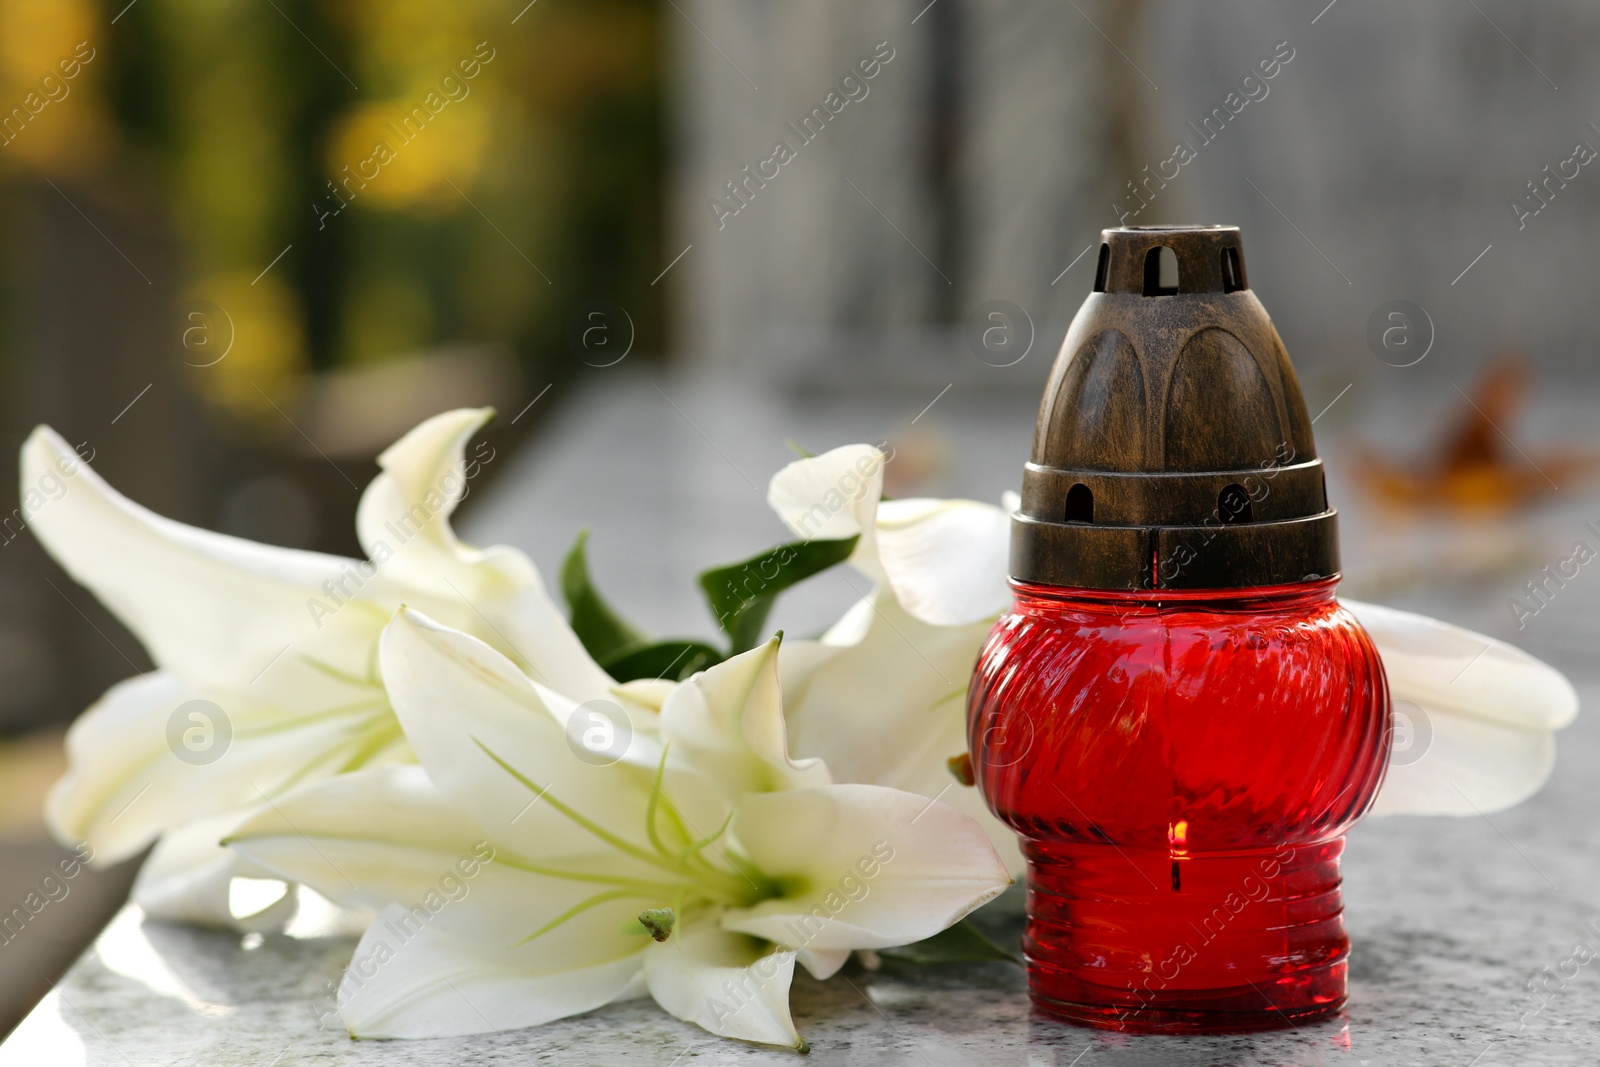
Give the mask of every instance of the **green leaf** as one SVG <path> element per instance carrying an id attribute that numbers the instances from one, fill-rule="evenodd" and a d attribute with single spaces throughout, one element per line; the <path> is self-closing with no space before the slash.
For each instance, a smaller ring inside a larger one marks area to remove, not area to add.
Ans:
<path id="1" fill-rule="evenodd" d="M 561 588 L 570 611 L 572 627 L 586 650 L 602 665 L 629 649 L 648 644 L 648 638 L 617 615 L 601 596 L 590 580 L 586 554 L 588 530 L 580 532 L 561 567 Z"/>
<path id="2" fill-rule="evenodd" d="M 647 679 L 665 678 L 670 681 L 678 681 L 723 660 L 722 652 L 706 644 L 690 640 L 667 640 L 623 649 L 612 658 L 600 662 L 600 666 L 619 682 Z"/>
<path id="3" fill-rule="evenodd" d="M 698 579 L 719 626 L 731 639 L 731 655 L 753 648 L 761 640 L 762 632 L 778 594 L 796 584 L 847 559 L 860 539 L 859 535 L 844 539 L 803 541 L 779 545 L 757 556 L 703 572 Z"/>
<path id="4" fill-rule="evenodd" d="M 969 920 L 962 920 L 931 938 L 909 945 L 878 950 L 883 957 L 904 962 L 925 965 L 938 965 L 973 962 L 1008 961 L 1020 964 L 1018 957 L 990 938 Z"/>
<path id="5" fill-rule="evenodd" d="M 797 458 L 802 459 L 814 458 L 815 454 L 796 442 L 792 439 L 786 439 L 785 444 L 788 448 Z"/>

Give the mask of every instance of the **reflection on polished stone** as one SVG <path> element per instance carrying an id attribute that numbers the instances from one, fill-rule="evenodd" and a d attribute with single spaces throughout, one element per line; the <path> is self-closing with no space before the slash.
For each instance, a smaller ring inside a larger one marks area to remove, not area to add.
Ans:
<path id="1" fill-rule="evenodd" d="M 30 1067 L 46 1063 L 63 1067 L 82 1067 L 89 1062 L 84 1042 L 73 1025 L 63 1018 L 63 1011 L 68 1009 L 60 993 L 52 990 L 36 1007 L 0 1047 L 0 1067 Z M 76 1021 L 82 1026 L 83 1018 L 78 1015 Z"/>

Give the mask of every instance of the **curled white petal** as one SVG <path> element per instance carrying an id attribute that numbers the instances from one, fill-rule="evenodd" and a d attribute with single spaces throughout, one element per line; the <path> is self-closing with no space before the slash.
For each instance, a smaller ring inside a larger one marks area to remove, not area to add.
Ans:
<path id="1" fill-rule="evenodd" d="M 480 444 L 469 459 L 467 451 L 471 439 L 493 418 L 493 408 L 446 411 L 421 423 L 379 455 L 380 473 L 363 493 L 356 517 L 361 543 L 399 599 L 488 640 L 520 661 L 534 677 L 580 701 L 604 697 L 613 683 L 588 654 L 548 594 L 536 569 L 521 551 L 503 545 L 480 549 L 460 543 L 448 520 L 470 488 L 471 477 L 495 456 Z"/>
<path id="2" fill-rule="evenodd" d="M 776 950 L 758 939 L 720 929 L 712 922 L 688 923 L 678 934 L 649 948 L 644 957 L 644 974 L 651 995 L 667 1012 L 721 1036 L 774 1045 L 797 1047 L 802 1043 L 790 1016 L 788 1000 L 795 960 L 794 952 Z"/>
<path id="3" fill-rule="evenodd" d="M 730 796 L 752 791 L 827 784 L 831 779 L 826 764 L 815 758 L 796 761 L 789 758 L 778 668 L 780 641 L 774 639 L 716 665 L 677 687 L 665 701 L 661 716 L 662 738 L 707 773 L 718 787 Z"/>
<path id="4" fill-rule="evenodd" d="M 428 418 L 377 457 L 381 472 L 363 493 L 356 519 L 358 537 L 369 558 L 392 554 L 394 568 L 418 571 L 424 581 L 434 576 L 442 555 L 453 558 L 463 549 L 450 526 L 449 519 L 468 489 L 469 468 L 465 456 L 468 441 L 494 417 L 492 408 L 451 410 Z"/>
<path id="5" fill-rule="evenodd" d="M 838 539 L 861 536 L 852 558 L 868 574 L 877 578 L 875 518 L 882 493 L 884 454 L 871 445 L 845 445 L 822 454 L 792 462 L 774 475 L 769 484 L 768 503 L 791 530 L 805 540 Z"/>
<path id="6" fill-rule="evenodd" d="M 877 510 L 877 543 L 880 562 L 897 599 L 910 615 L 933 625 L 956 626 L 994 618 L 1010 605 L 1009 566 L 1009 513 L 992 505 L 965 500 L 910 499 L 884 502 Z"/>

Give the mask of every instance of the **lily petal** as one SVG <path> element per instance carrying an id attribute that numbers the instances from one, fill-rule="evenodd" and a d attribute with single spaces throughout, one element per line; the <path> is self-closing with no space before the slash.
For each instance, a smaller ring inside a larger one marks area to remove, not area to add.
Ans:
<path id="1" fill-rule="evenodd" d="M 192 685 L 231 685 L 259 674 L 286 646 L 315 636 L 323 649 L 345 648 L 349 654 L 335 666 L 354 672 L 364 669 L 364 650 L 370 646 L 373 620 L 355 612 L 339 612 L 320 620 L 307 607 L 325 582 L 337 581 L 357 561 L 316 553 L 268 546 L 191 527 L 160 516 L 123 497 L 94 473 L 52 429 L 37 427 L 21 449 L 22 486 L 57 485 L 64 487 L 35 507 L 27 504 L 29 524 L 52 557 L 136 634 L 158 666 L 174 671 Z"/>
<path id="2" fill-rule="evenodd" d="M 977 789 L 956 783 L 946 761 L 967 751 L 965 695 L 972 668 L 991 627 L 984 621 L 957 627 L 935 626 L 911 617 L 887 591 L 879 590 L 855 605 L 818 644 L 796 644 L 795 656 L 784 660 L 786 717 L 794 752 L 823 759 L 836 781 L 881 785 L 943 800 L 981 824 L 1013 873 L 1020 873 L 1024 866 L 1015 834 L 991 814 Z M 836 639 L 852 643 L 833 648 Z"/>
<path id="3" fill-rule="evenodd" d="M 611 692 L 616 696 L 631 701 L 646 709 L 659 712 L 666 699 L 676 687 L 678 683 L 664 679 L 640 679 L 614 686 Z"/>
<path id="4" fill-rule="evenodd" d="M 742 800 L 733 824 L 734 834 L 758 869 L 788 887 L 783 895 L 724 915 L 723 926 L 795 949 L 832 950 L 888 947 L 919 941 L 943 930 L 1003 891 L 1012 881 L 980 825 L 948 806 L 910 793 L 871 785 L 834 785 L 821 788 L 751 795 Z"/>
<path id="5" fill-rule="evenodd" d="M 1408 701 L 1395 701 L 1396 715 L 1409 717 L 1413 745 L 1426 744 L 1426 748 L 1403 754 L 1397 751 L 1390 761 L 1385 780 L 1371 810 L 1374 815 L 1407 814 L 1472 816 L 1503 810 L 1525 801 L 1541 789 L 1554 767 L 1555 741 L 1551 732 L 1520 729 L 1474 716 L 1451 713 L 1441 709 L 1430 710 Z"/>
<path id="6" fill-rule="evenodd" d="M 230 846 L 266 870 L 309 886 L 343 906 L 376 910 L 398 904 L 406 919 L 393 931 L 398 938 L 426 925 L 465 938 L 533 974 L 602 964 L 641 951 L 644 937 L 624 929 L 641 909 L 669 901 L 671 888 L 652 893 L 646 885 L 654 873 L 643 864 L 608 851 L 533 865 L 489 841 L 474 821 L 450 806 L 419 766 L 392 766 L 353 772 L 308 786 L 279 798 L 229 835 Z M 639 885 L 636 893 L 623 897 L 618 888 Z"/>
<path id="7" fill-rule="evenodd" d="M 637 954 L 593 966 L 544 974 L 530 973 L 514 960 L 426 925 L 405 939 L 393 932 L 406 924 L 406 910 L 393 906 L 381 913 L 360 941 L 340 987 L 340 1013 L 353 1036 L 361 1038 L 420 1038 L 457 1036 L 530 1027 L 592 1010 L 632 994 L 641 964 Z"/>
<path id="8" fill-rule="evenodd" d="M 1373 638 L 1382 659 L 1398 717 L 1409 732 L 1407 748 L 1393 752 L 1384 783 L 1372 809 L 1374 814 L 1474 815 L 1501 810 L 1522 802 L 1540 789 L 1553 769 L 1555 750 L 1553 731 L 1571 723 L 1579 708 L 1576 692 L 1562 673 L 1511 645 L 1441 621 L 1387 607 L 1340 599 Z"/>
<path id="9" fill-rule="evenodd" d="M 595 766 L 577 757 L 555 712 L 544 704 L 537 687 L 518 667 L 484 642 L 444 626 L 414 611 L 402 610 L 385 630 L 380 643 L 381 669 L 390 700 L 414 749 L 447 801 L 473 817 L 491 838 L 527 855 L 548 857 L 592 851 L 598 839 L 562 810 L 569 811 L 640 848 L 649 847 L 643 816 L 648 807 L 652 775 L 642 767 Z M 629 746 L 650 744 L 643 732 L 635 731 Z"/>
<path id="10" fill-rule="evenodd" d="M 381 473 L 364 491 L 356 517 L 358 538 L 370 559 L 392 554 L 392 566 L 425 581 L 435 581 L 439 565 L 457 566 L 462 547 L 448 520 L 467 491 L 465 452 L 469 440 L 495 416 L 492 408 L 447 411 L 427 419 L 381 453 L 377 460 Z"/>
<path id="11" fill-rule="evenodd" d="M 494 852 L 475 823 L 444 801 L 421 767 L 396 765 L 360 770 L 301 787 L 258 809 L 225 836 L 229 847 L 262 868 L 309 887 L 344 907 L 378 910 L 388 904 L 422 897 L 463 857 L 481 862 Z"/>
<path id="12" fill-rule="evenodd" d="M 775 474 L 769 484 L 768 503 L 791 530 L 807 540 L 840 539 L 861 535 L 851 559 L 874 579 L 881 576 L 877 566 L 876 515 L 882 493 L 884 454 L 871 445 L 845 445 L 822 454 L 792 462 Z"/>
<path id="13" fill-rule="evenodd" d="M 130 896 L 149 918 L 245 932 L 277 930 L 294 917 L 299 899 L 290 885 L 282 896 L 251 914 L 236 915 L 231 908 L 231 891 L 235 877 L 259 878 L 272 877 L 242 856 L 219 845 L 221 838 L 249 813 L 236 812 L 194 821 L 165 834 L 141 867 Z"/>
<path id="14" fill-rule="evenodd" d="M 174 817 L 159 816 L 147 818 L 148 809 L 142 809 L 131 818 L 123 818 L 165 772 L 179 765 L 165 744 L 165 721 L 187 697 L 187 689 L 175 677 L 159 671 L 118 682 L 74 722 L 66 736 L 68 772 L 51 787 L 44 812 L 51 832 L 62 842 L 89 841 L 101 862 L 114 863 L 132 856 L 146 846 Z"/>
<path id="15" fill-rule="evenodd" d="M 796 958 L 815 979 L 824 980 L 831 977 L 839 971 L 849 959 L 852 954 L 852 950 L 801 949 L 796 952 Z"/>
<path id="16" fill-rule="evenodd" d="M 535 679 L 581 702 L 605 697 L 613 683 L 583 647 L 548 594 L 535 567 L 521 551 L 503 545 L 480 549 L 460 543 L 448 521 L 468 489 L 466 450 L 471 438 L 493 418 L 493 408 L 449 410 L 423 422 L 378 456 L 381 472 L 363 494 L 357 513 L 357 531 L 364 548 L 408 602 L 470 630 L 477 631 L 517 657 Z"/>
<path id="17" fill-rule="evenodd" d="M 820 759 L 790 760 L 778 673 L 779 642 L 776 638 L 712 667 L 679 686 L 665 699 L 659 724 L 663 738 L 683 757 L 707 771 L 714 783 L 731 797 L 745 792 L 828 784 L 831 780 L 827 766 Z"/>
<path id="18" fill-rule="evenodd" d="M 351 705 L 344 712 L 290 719 L 279 709 L 219 698 L 230 707 L 210 702 L 198 703 L 194 721 L 220 732 L 225 717 L 233 742 L 212 762 L 192 764 L 178 758 L 169 733 L 169 722 L 196 694 L 167 672 L 156 672 L 119 682 L 75 722 L 66 735 L 70 770 L 52 787 L 46 806 L 47 823 L 57 838 L 66 842 L 86 840 L 95 848 L 97 862 L 112 863 L 135 854 L 159 833 L 188 821 L 258 804 L 297 776 L 321 766 L 327 774 L 370 737 L 381 746 L 368 754 L 373 759 L 386 758 L 383 732 L 363 733 L 360 727 L 375 713 L 387 714 L 381 702 Z M 211 734 L 215 744 L 228 743 L 221 732 Z"/>
<path id="19" fill-rule="evenodd" d="M 1011 605 L 1012 594 L 1009 582 L 1009 514 L 999 507 L 968 500 L 909 499 L 882 502 L 877 514 L 877 539 L 880 561 L 897 599 L 909 614 L 923 622 L 943 626 L 959 626 L 985 620 L 990 622 Z"/>
<path id="20" fill-rule="evenodd" d="M 692 922 L 666 942 L 652 945 L 644 956 L 644 974 L 651 995 L 668 1013 L 721 1036 L 774 1045 L 800 1047 L 804 1044 L 793 1024 L 789 1008 L 789 993 L 796 958 L 792 951 L 775 950 L 757 939 L 719 929 L 713 921 Z"/>
<path id="21" fill-rule="evenodd" d="M 1354 614 L 1378 647 L 1393 696 L 1448 713 L 1468 715 L 1516 728 L 1548 731 L 1562 728 L 1572 722 L 1578 711 L 1577 692 L 1563 674 L 1536 658 L 1502 641 L 1432 618 L 1387 607 L 1341 598 L 1340 603 Z"/>
<path id="22" fill-rule="evenodd" d="M 959 625 L 996 616 L 1011 603 L 1008 581 L 1009 511 L 969 500 L 912 499 L 880 502 L 885 455 L 871 445 L 847 445 L 788 465 L 771 478 L 767 501 L 793 531 L 808 539 L 861 536 L 850 560 L 869 578 L 889 581 L 902 605 L 916 618 L 938 625 Z"/>

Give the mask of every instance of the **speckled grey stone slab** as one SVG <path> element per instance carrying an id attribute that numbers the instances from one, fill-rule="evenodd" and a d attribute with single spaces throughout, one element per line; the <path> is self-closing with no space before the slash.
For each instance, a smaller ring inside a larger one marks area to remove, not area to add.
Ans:
<path id="1" fill-rule="evenodd" d="M 1600 755 L 1600 716 L 1593 712 L 1561 736 L 1559 766 L 1549 788 L 1523 807 L 1488 818 L 1371 820 L 1352 834 L 1345 869 L 1348 926 L 1354 943 L 1349 1005 L 1339 1018 L 1290 1032 L 1210 1038 L 1139 1037 L 1088 1031 L 1030 1017 L 1022 975 L 1004 964 L 969 965 L 913 972 L 850 968 L 826 984 L 798 976 L 792 998 L 797 1025 L 813 1046 L 810 1058 L 718 1039 L 669 1017 L 645 999 L 541 1028 L 463 1039 L 402 1042 L 353 1042 L 337 1029 L 319 1029 L 315 1004 L 327 981 L 337 977 L 353 946 L 349 938 L 247 937 L 141 922 L 136 910 L 125 911 L 0 1050 L 0 1067 L 76 1067 L 81 1064 L 240 1067 L 568 1064 L 725 1064 L 998 1065 L 1078 1067 L 1099 1063 L 1172 1067 L 1351 1064 L 1481 1067 L 1600 1063 L 1600 958 L 1583 966 L 1572 960 L 1579 942 L 1600 950 L 1600 829 L 1593 769 Z M 1545 993 L 1536 997 L 1525 988 L 1550 967 Z M 1593 709 L 1600 689 L 1588 686 L 1584 701 Z"/>

